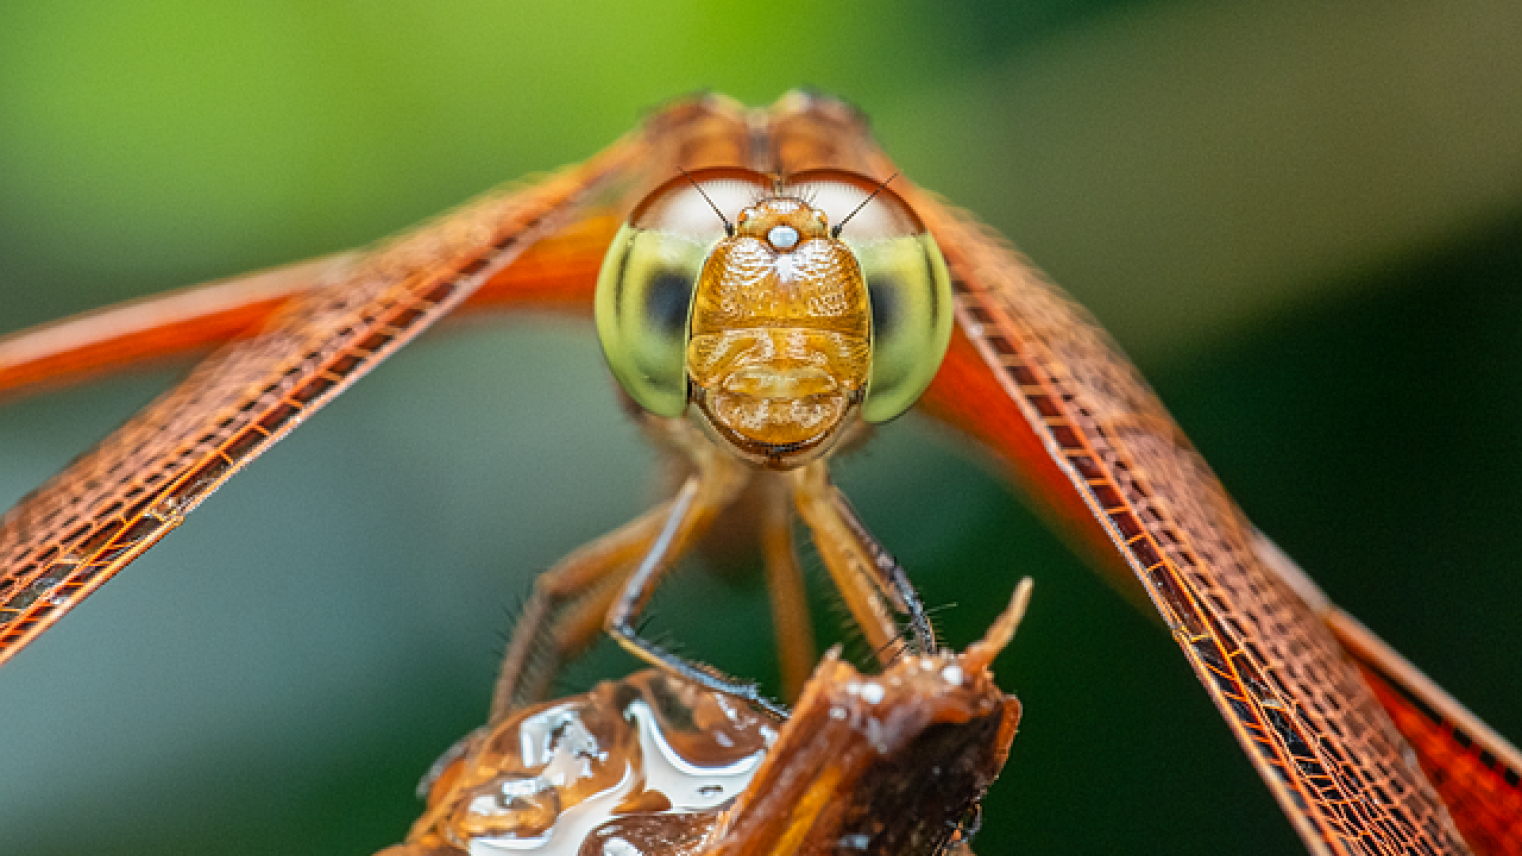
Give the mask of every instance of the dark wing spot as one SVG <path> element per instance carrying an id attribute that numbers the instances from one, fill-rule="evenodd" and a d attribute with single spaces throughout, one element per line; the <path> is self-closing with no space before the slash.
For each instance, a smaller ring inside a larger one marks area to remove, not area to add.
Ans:
<path id="1" fill-rule="evenodd" d="M 653 274 L 645 293 L 645 316 L 652 329 L 665 337 L 678 337 L 682 335 L 688 318 L 694 284 L 690 276 L 677 269 L 666 269 Z"/>

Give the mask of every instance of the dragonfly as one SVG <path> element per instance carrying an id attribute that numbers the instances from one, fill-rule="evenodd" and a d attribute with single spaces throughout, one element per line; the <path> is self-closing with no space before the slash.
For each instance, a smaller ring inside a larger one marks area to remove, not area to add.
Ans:
<path id="1" fill-rule="evenodd" d="M 1437 797 L 1405 761 L 1406 750 L 1344 652 L 1352 650 L 1393 688 L 1383 699 L 1397 710 L 1441 718 L 1437 731 L 1418 732 L 1418 749 L 1433 755 L 1478 741 L 1490 747 L 1470 752 L 1480 770 L 1445 781 L 1496 789 L 1503 797 L 1479 803 L 1499 807 L 1515 790 L 1516 752 L 1465 714 L 1322 598 L 1311 583 L 1241 516 L 1147 389 L 1090 320 L 1006 247 L 964 216 L 904 181 L 896 189 L 940 243 L 955 285 L 957 326 L 947 359 L 923 400 L 926 410 L 971 435 L 1043 499 L 1054 518 L 1108 555 L 1115 577 L 1144 589 L 1239 740 L 1312 852 L 1378 852 L 1427 840 L 1437 852 L 1461 852 Z M 112 510 L 137 515 L 81 533 L 75 549 L 58 552 L 68 567 L 90 567 L 94 557 L 107 557 L 105 573 L 45 580 L 68 594 L 23 585 L 31 615 L 11 621 L 27 639 L 181 520 L 209 490 L 416 331 L 461 302 L 504 300 L 523 306 L 588 302 L 589 283 L 618 216 L 600 216 L 613 184 L 667 181 L 683 160 L 670 125 L 690 103 L 667 113 L 585 165 L 520 193 L 493 198 L 504 207 L 490 239 L 478 221 L 492 200 L 361 257 L 340 257 L 267 275 L 255 282 L 264 300 L 244 300 L 226 317 L 232 327 L 262 322 L 271 337 L 250 339 L 200 371 L 178 395 L 193 393 L 197 378 L 256 364 L 255 343 L 285 353 L 326 315 L 344 282 L 383 282 L 419 271 L 433 277 L 426 308 L 382 319 L 382 294 L 347 295 L 375 311 L 376 335 L 363 356 L 337 374 L 295 375 L 303 401 L 279 404 L 253 432 L 226 438 L 233 455 L 217 450 L 174 481 L 192 488 Z M 854 114 L 826 100 L 794 97 L 774 107 L 768 122 L 807 115 L 836 140 L 827 166 L 884 177 L 895 170 L 866 138 Z M 231 334 L 199 316 L 178 343 L 186 347 Z M 32 499 L 31 508 L 70 494 L 67 473 Z M 748 129 L 761 121 L 731 106 L 713 111 Z M 176 413 L 215 412 L 216 402 L 181 398 Z M 111 347 L 124 337 L 107 334 L 95 358 L 116 359 Z M 131 467 L 135 480 L 161 485 L 169 478 Z M 452 260 L 461 260 L 461 281 L 441 282 Z M 92 358 L 82 346 L 70 351 L 71 368 Z M 111 440 L 84 463 L 110 458 Z M 480 261 L 502 239 L 509 241 L 492 260 Z"/>

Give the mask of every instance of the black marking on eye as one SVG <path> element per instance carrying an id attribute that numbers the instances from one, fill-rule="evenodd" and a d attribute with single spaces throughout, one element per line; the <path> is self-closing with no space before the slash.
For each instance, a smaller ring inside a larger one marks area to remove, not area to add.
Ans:
<path id="1" fill-rule="evenodd" d="M 902 322 L 901 290 L 904 286 L 897 277 L 885 274 L 878 274 L 868 280 L 868 286 L 874 338 L 880 341 L 894 335 L 895 329 Z"/>
<path id="2" fill-rule="evenodd" d="M 693 289 L 693 282 L 690 276 L 677 269 L 662 269 L 652 275 L 645 291 L 645 319 L 664 337 L 676 337 L 681 335 L 687 322 Z"/>

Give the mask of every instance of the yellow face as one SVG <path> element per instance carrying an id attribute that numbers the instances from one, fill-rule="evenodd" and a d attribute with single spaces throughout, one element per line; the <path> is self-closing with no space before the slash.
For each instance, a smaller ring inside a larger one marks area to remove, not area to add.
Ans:
<path id="1" fill-rule="evenodd" d="M 694 297 L 686 364 L 694 401 L 715 432 L 747 457 L 801 462 L 823 452 L 845 424 L 848 411 L 864 394 L 870 369 L 870 309 L 866 284 L 852 251 L 829 234 L 826 214 L 794 198 L 773 196 L 739 212 L 735 234 L 719 241 L 703 267 Z"/>
<path id="2" fill-rule="evenodd" d="M 789 470 L 827 453 L 853 421 L 885 422 L 906 410 L 930 382 L 946 349 L 951 321 L 949 280 L 937 246 L 902 200 L 862 176 L 836 171 L 807 172 L 782 181 L 746 169 L 704 170 L 664 184 L 638 206 L 609 249 L 598 284 L 596 310 L 598 332 L 611 369 L 627 393 L 646 410 L 665 418 L 683 416 L 690 403 L 708 432 L 733 453 L 758 466 Z"/>

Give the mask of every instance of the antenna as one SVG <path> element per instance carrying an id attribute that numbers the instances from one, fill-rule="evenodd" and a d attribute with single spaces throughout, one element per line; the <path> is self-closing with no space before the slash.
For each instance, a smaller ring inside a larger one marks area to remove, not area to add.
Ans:
<path id="1" fill-rule="evenodd" d="M 727 237 L 733 237 L 734 233 L 734 226 L 725 216 L 719 208 L 701 187 L 684 168 L 678 167 L 678 169 L 710 206 L 715 213 L 724 224 Z"/>
<path id="2" fill-rule="evenodd" d="M 879 194 L 899 173 L 895 172 L 884 180 L 859 204 L 845 217 L 831 229 L 831 237 L 838 239 L 846 223 L 848 222 Z"/>

